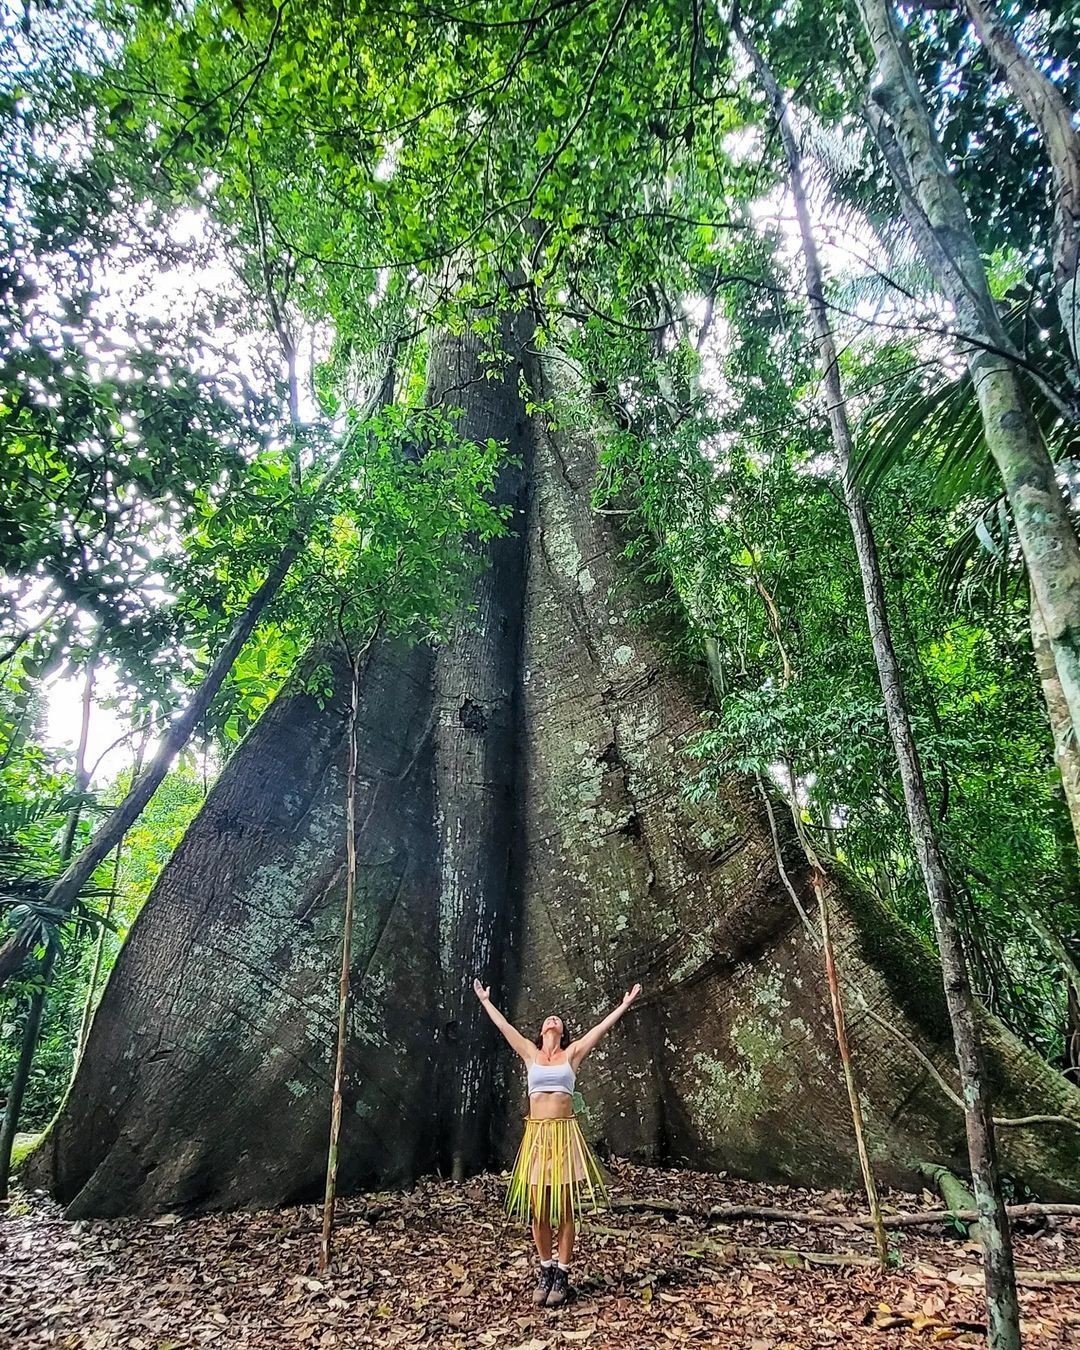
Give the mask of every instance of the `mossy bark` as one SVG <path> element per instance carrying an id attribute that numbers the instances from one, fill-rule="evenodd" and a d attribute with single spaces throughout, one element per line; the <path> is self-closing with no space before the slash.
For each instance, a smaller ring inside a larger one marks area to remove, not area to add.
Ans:
<path id="1" fill-rule="evenodd" d="M 859 1176 L 820 960 L 780 879 L 769 823 L 754 782 L 732 775 L 709 803 L 688 802 L 685 737 L 700 728 L 701 693 L 633 617 L 638 600 L 622 574 L 618 528 L 591 507 L 597 453 L 586 410 L 564 397 L 562 430 L 526 422 L 508 387 L 528 361 L 507 333 L 511 361 L 498 399 L 479 370 L 453 391 L 458 407 L 485 399 L 488 434 L 507 439 L 526 460 L 519 566 L 510 557 L 478 634 L 510 674 L 504 726 L 479 761 L 442 730 L 450 716 L 491 706 L 476 680 L 493 678 L 474 645 L 455 676 L 457 639 L 439 653 L 382 644 L 372 651 L 360 712 L 357 899 L 339 1179 L 341 1192 L 507 1160 L 520 1132 L 524 1078 L 492 1026 L 462 1021 L 460 1000 L 476 973 L 494 976 L 494 994 L 525 1030 L 550 1010 L 587 1024 L 639 977 L 647 992 L 589 1060 L 581 1078 L 590 1136 L 604 1151 L 806 1184 L 853 1184 Z M 336 693 L 321 707 L 297 679 L 280 695 L 227 766 L 135 924 L 103 996 L 75 1084 L 31 1169 L 76 1215 L 277 1204 L 320 1196 L 325 1166 L 344 861 L 343 826 L 348 670 L 329 653 Z M 859 886 L 838 872 L 829 879 L 840 965 L 883 1019 L 904 1031 L 947 1077 L 953 1057 L 936 958 Z M 883 1182 L 913 1181 L 912 1158 L 964 1168 L 963 1117 L 902 1045 L 855 1008 L 848 1029 L 863 1089 L 869 1148 Z M 1080 1114 L 1080 1094 L 988 1017 L 985 1032 L 1000 1111 Z M 1058 1126 L 1009 1132 L 1004 1165 L 1044 1196 L 1080 1195 L 1076 1132 Z M 447 932 L 447 784 L 483 845 L 463 855 L 465 879 L 481 878 Z M 808 907 L 813 899 L 801 850 L 783 838 L 784 864 Z M 482 950 L 469 914 L 487 926 Z M 468 803 L 491 794 L 484 813 Z"/>
<path id="2" fill-rule="evenodd" d="M 963 199 L 947 165 L 890 0 L 858 0 L 877 63 L 873 102 L 884 115 L 875 123 L 912 232 L 941 289 L 953 304 L 981 414 L 986 443 L 1001 475 L 1072 724 L 1080 727 L 1080 548 L 1049 455 L 1027 401 L 1019 371 L 990 291 L 985 269 Z M 927 881 L 941 947 L 969 1123 L 969 1143 L 974 1186 L 983 1222 L 989 1341 L 994 1350 L 1014 1350 L 1021 1342 L 1009 1230 L 999 1186 L 988 1090 L 969 1011 L 971 998 L 955 924 L 929 881 L 920 828 L 914 838 Z M 986 17 L 978 0 L 971 1 L 977 24 Z"/>

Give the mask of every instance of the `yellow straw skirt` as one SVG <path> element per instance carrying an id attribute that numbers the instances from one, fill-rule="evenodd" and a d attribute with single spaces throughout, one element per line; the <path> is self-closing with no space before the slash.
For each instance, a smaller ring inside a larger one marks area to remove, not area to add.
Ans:
<path id="1" fill-rule="evenodd" d="M 575 1117 L 550 1119 L 536 1119 L 526 1118 L 524 1134 L 513 1169 L 506 1198 L 506 1208 L 509 1215 L 527 1224 L 536 1219 L 545 1219 L 557 1228 L 568 1215 L 575 1217 L 596 1210 L 607 1198 L 603 1178 Z"/>

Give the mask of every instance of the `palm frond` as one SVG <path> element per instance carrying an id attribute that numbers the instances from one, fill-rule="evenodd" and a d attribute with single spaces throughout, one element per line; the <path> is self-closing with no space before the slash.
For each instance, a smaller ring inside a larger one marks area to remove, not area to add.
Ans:
<path id="1" fill-rule="evenodd" d="M 814 115 L 810 109 L 799 107 L 796 130 L 802 157 L 814 166 L 819 165 L 828 174 L 830 182 L 856 173 L 865 166 L 867 133 L 861 123 L 851 123 L 845 126 L 837 123 L 827 123 Z"/>
<path id="2" fill-rule="evenodd" d="M 7 884 L 0 893 L 0 912 L 7 910 L 7 925 L 27 935 L 30 947 L 60 950 L 64 929 L 73 924 L 88 927 L 104 927 L 113 932 L 119 931 L 116 923 L 103 912 L 92 907 L 87 901 L 109 898 L 109 888 L 89 887 L 70 910 L 46 904 L 45 899 L 51 886 L 51 880 L 37 878 L 16 889 Z"/>
<path id="3" fill-rule="evenodd" d="M 966 597 L 970 602 L 979 590 L 992 600 L 1003 601 L 1021 584 L 1024 573 L 1023 563 L 1012 527 L 1011 514 L 1003 495 L 988 505 L 948 548 L 938 577 L 944 595 L 951 603 L 959 603 Z"/>
<path id="4" fill-rule="evenodd" d="M 837 277 L 830 286 L 829 301 L 844 314 L 855 311 L 864 314 L 868 309 L 883 313 L 896 305 L 898 296 L 902 299 L 912 295 L 924 294 L 932 288 L 932 275 L 920 257 L 900 255 L 876 260 L 872 267 L 868 259 L 861 264 L 866 269 Z"/>
<path id="5" fill-rule="evenodd" d="M 922 462 L 932 473 L 935 504 L 952 507 L 967 497 L 995 501 L 1000 492 L 1000 480 L 986 443 L 981 416 L 970 375 L 952 373 L 941 365 L 931 369 L 923 365 L 913 370 L 906 384 L 891 387 L 867 409 L 857 428 L 853 471 L 867 493 L 872 493 L 900 462 Z M 1053 456 L 1075 454 L 1080 446 L 1077 428 L 1064 424 L 1059 411 L 1038 382 L 1023 377 L 1032 413 Z M 1030 299 L 1015 306 L 1007 318 L 1006 329 L 1017 342 L 1030 318 Z"/>
<path id="6" fill-rule="evenodd" d="M 85 803 L 89 798 L 89 794 L 64 793 L 53 797 L 43 797 L 24 800 L 0 799 L 0 848 L 12 843 L 19 834 L 36 826 L 44 824 L 53 818 L 65 816 L 75 806 Z"/>

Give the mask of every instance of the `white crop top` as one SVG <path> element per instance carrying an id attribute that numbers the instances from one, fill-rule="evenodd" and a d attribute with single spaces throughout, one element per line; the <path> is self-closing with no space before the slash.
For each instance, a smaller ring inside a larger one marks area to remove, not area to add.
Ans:
<path id="1" fill-rule="evenodd" d="M 529 1064 L 527 1076 L 529 1094 L 540 1092 L 562 1092 L 573 1096 L 576 1074 L 569 1060 L 563 1062 L 551 1064 L 534 1061 Z"/>

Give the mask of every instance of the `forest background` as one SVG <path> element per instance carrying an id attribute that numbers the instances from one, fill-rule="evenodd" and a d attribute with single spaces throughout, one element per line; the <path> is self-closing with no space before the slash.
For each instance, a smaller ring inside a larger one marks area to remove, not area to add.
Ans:
<path id="1" fill-rule="evenodd" d="M 594 507 L 624 519 L 627 569 L 653 586 L 639 621 L 664 634 L 672 661 L 708 679 L 690 794 L 706 799 L 732 769 L 755 776 L 793 809 L 807 846 L 857 875 L 926 943 L 935 943 L 933 888 L 867 616 L 857 523 L 867 513 L 932 831 L 977 997 L 1050 1065 L 1080 1082 L 1080 902 L 1077 897 L 1079 648 L 1080 558 L 1075 541 L 1080 156 L 1075 129 L 1080 6 L 983 4 L 738 6 L 557 0 L 520 14 L 505 6 L 248 4 L 33 5 L 7 22 L 1 51 L 5 190 L 0 369 L 0 601 L 0 847 L 8 963 L 0 1010 L 0 1084 L 24 1078 L 18 1130 L 43 1130 L 65 1093 L 110 967 L 145 898 L 216 777 L 315 641 L 441 640 L 485 542 L 510 528 L 493 488 L 505 447 L 460 436 L 453 411 L 425 406 L 425 371 L 437 332 L 487 334 L 497 369 L 499 314 L 529 312 L 535 349 L 574 373 L 602 430 L 602 482 Z M 80 898 L 58 902 L 54 882 L 158 759 L 168 772 L 90 872 Z M 988 402 L 987 363 L 1003 368 L 1028 421 L 1011 441 Z M 1057 482 L 1047 528 L 1025 492 L 1040 472 Z M 806 226 L 825 276 L 808 287 Z M 852 445 L 838 444 L 836 386 L 837 377 Z M 163 758 L 163 730 L 196 706 Z M 325 670 L 301 675 L 318 694 Z"/>

